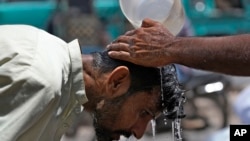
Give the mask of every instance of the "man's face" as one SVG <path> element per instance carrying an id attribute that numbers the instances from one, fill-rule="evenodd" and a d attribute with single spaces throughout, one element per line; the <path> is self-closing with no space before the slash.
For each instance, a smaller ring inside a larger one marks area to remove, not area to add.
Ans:
<path id="1" fill-rule="evenodd" d="M 160 111 L 157 108 L 159 100 L 160 94 L 160 88 L 154 88 L 149 91 L 139 91 L 129 95 L 128 97 L 125 93 L 123 96 L 117 97 L 113 99 L 106 99 L 102 108 L 95 111 L 95 115 L 94 124 L 96 130 L 96 134 L 99 141 L 104 141 L 119 140 L 120 135 L 127 137 L 133 135 L 137 138 L 141 138 L 146 128 L 148 122 L 152 119 L 159 115 Z"/>

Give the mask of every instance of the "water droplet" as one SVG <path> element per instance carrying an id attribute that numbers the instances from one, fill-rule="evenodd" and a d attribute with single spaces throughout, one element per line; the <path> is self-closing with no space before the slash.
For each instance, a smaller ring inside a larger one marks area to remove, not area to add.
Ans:
<path id="1" fill-rule="evenodd" d="M 155 141 L 156 131 L 156 123 L 155 119 L 152 119 L 151 121 L 152 131 L 153 141 Z"/>
<path id="2" fill-rule="evenodd" d="M 126 140 L 129 141 L 137 141 L 137 140 L 133 135 L 131 136 Z"/>

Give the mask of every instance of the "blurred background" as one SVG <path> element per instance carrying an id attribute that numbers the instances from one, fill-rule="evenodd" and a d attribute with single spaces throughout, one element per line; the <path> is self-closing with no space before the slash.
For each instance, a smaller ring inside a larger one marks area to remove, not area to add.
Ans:
<path id="1" fill-rule="evenodd" d="M 27 24 L 35 26 L 44 30 L 61 38 L 67 42 L 77 38 L 79 40 L 81 47 L 83 53 L 88 53 L 103 50 L 107 44 L 120 35 L 133 28 L 124 16 L 121 11 L 118 0 L 0 0 L 0 24 Z M 250 77 L 238 77 L 197 70 L 185 67 L 180 65 L 176 65 L 178 77 L 181 84 L 186 91 L 187 100 L 185 104 L 185 109 L 186 117 L 182 121 L 182 129 L 183 141 L 229 141 L 229 124 L 250 124 L 250 87 Z M 250 33 L 250 0 L 182 0 L 186 15 L 186 22 L 182 30 L 178 36 L 218 36 Z M 84 112 L 63 137 L 61 141 L 95 141 L 95 136 L 91 116 Z M 171 120 L 164 124 L 164 117 L 159 117 L 156 121 L 156 134 L 155 141 L 172 141 L 171 124 Z M 150 122 L 143 138 L 139 141 L 153 141 L 152 128 Z"/>

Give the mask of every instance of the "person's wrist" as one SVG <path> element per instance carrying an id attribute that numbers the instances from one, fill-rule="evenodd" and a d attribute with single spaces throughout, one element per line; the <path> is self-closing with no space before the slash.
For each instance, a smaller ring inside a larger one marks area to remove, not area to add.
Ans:
<path id="1" fill-rule="evenodd" d="M 168 53 L 169 54 L 168 59 L 170 62 L 171 63 L 180 63 L 181 59 L 180 61 L 180 56 L 181 48 L 182 48 L 184 43 L 183 42 L 183 38 L 181 37 L 174 37 L 172 43 L 167 46 L 166 49 L 166 50 Z"/>

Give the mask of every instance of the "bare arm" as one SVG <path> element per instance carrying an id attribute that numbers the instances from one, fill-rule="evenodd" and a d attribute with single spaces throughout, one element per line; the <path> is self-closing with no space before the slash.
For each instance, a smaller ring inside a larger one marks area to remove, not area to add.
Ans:
<path id="1" fill-rule="evenodd" d="M 221 37 L 200 37 L 181 38 L 177 39 L 175 47 L 172 47 L 171 51 L 175 59 L 172 63 L 176 63 L 185 65 L 194 68 L 223 73 L 227 74 L 236 75 L 250 76 L 250 35 L 244 35 L 227 36 Z"/>
<path id="2" fill-rule="evenodd" d="M 119 37 L 114 43 L 108 46 L 109 51 L 110 49 L 109 55 L 114 58 L 132 62 L 139 65 L 155 67 L 160 66 L 166 65 L 172 63 L 176 63 L 188 66 L 193 68 L 200 69 L 234 75 L 239 75 L 250 76 L 250 35 L 241 35 L 218 37 L 175 37 L 164 28 L 160 23 L 147 19 L 143 23 L 141 28 L 127 32 L 124 36 Z"/>

